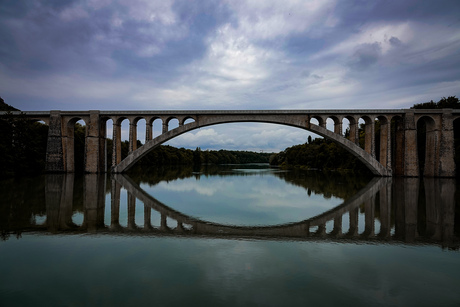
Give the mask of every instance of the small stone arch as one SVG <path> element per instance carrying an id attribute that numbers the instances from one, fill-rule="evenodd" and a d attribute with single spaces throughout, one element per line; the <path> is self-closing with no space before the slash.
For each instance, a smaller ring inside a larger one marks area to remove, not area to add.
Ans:
<path id="1" fill-rule="evenodd" d="M 171 130 L 169 126 L 170 126 L 171 121 L 177 121 L 179 127 L 180 123 L 180 122 L 178 118 L 174 116 L 170 116 L 172 117 L 168 117 L 165 122 L 166 131 L 163 132 L 166 132 Z"/>
<path id="2" fill-rule="evenodd" d="M 87 125 L 88 119 L 83 117 L 70 117 L 65 120 L 64 124 L 63 139 L 64 139 L 63 144 L 63 154 L 65 158 L 64 161 L 66 162 L 65 169 L 67 172 L 71 173 L 75 172 L 77 168 L 75 158 L 75 126 L 78 121 L 83 121 L 85 124 L 85 137 L 87 133 Z M 84 161 L 80 161 L 83 163 L 84 164 Z"/>
<path id="3" fill-rule="evenodd" d="M 194 117 L 192 116 L 186 116 L 185 118 L 184 116 L 182 123 L 181 121 L 181 125 L 183 125 L 194 122 L 196 121 Z M 188 121 L 190 122 L 186 123 Z M 192 120 L 190 121 L 188 120 Z"/>
<path id="4" fill-rule="evenodd" d="M 326 120 L 321 116 L 314 115 L 310 117 L 310 122 L 311 124 L 311 120 L 314 119 L 318 121 L 318 126 L 323 127 L 327 126 L 326 125 Z"/>
<path id="5" fill-rule="evenodd" d="M 337 116 L 329 116 L 329 118 L 333 121 L 334 125 L 334 133 L 341 135 L 342 135 L 342 119 Z"/>

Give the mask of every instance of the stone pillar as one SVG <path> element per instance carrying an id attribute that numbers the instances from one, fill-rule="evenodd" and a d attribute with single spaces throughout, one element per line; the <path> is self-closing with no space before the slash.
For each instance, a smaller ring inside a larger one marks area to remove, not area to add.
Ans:
<path id="1" fill-rule="evenodd" d="M 335 122 L 334 120 L 334 133 L 335 133 L 342 136 L 342 122 L 338 119 L 337 118 Z"/>
<path id="2" fill-rule="evenodd" d="M 144 204 L 144 228 L 145 230 L 149 230 L 153 228 L 151 224 L 151 207 L 145 206 Z"/>
<path id="3" fill-rule="evenodd" d="M 439 156 L 440 130 L 440 122 L 435 122 L 432 120 L 426 120 L 426 137 L 425 156 L 425 160 L 423 172 L 423 175 L 420 169 L 418 174 L 428 177 L 434 177 L 438 175 Z"/>
<path id="4" fill-rule="evenodd" d="M 390 121 L 388 120 L 384 123 L 381 121 L 380 132 L 380 156 L 379 161 L 383 166 L 389 170 L 391 170 L 391 128 Z"/>
<path id="5" fill-rule="evenodd" d="M 110 228 L 113 229 L 117 229 L 121 228 L 119 222 L 120 200 L 120 193 L 121 187 L 119 183 L 114 179 L 112 179 L 111 182 L 111 223 Z"/>
<path id="6" fill-rule="evenodd" d="M 443 179 L 439 179 L 440 201 L 442 213 L 441 217 L 442 217 L 441 229 L 442 233 L 442 243 L 443 247 L 451 247 L 454 237 L 455 215 L 455 192 L 456 188 L 455 185 L 455 181 L 452 179 L 441 178 Z"/>
<path id="7" fill-rule="evenodd" d="M 409 177 L 418 177 L 419 175 L 418 150 L 417 152 L 417 134 L 415 121 L 414 110 L 410 109 L 405 110 L 404 123 L 404 176 Z"/>
<path id="8" fill-rule="evenodd" d="M 163 134 L 167 132 L 168 132 L 168 122 L 164 121 L 163 120 L 162 127 L 162 134 Z"/>
<path id="9" fill-rule="evenodd" d="M 342 215 L 339 216 L 334 218 L 334 224 L 332 232 L 332 235 L 336 236 L 340 236 L 342 233 Z"/>
<path id="10" fill-rule="evenodd" d="M 118 119 L 117 119 L 113 121 L 113 142 L 112 163 L 112 168 L 119 164 L 121 161 L 121 123 L 118 122 Z"/>
<path id="11" fill-rule="evenodd" d="M 426 227 L 425 236 L 426 236 L 434 240 L 441 240 L 440 233 L 440 216 L 439 212 L 440 210 L 440 206 L 439 191 L 437 183 L 438 179 L 432 178 L 423 178 L 425 194 L 426 214 Z"/>
<path id="12" fill-rule="evenodd" d="M 404 202 L 405 224 L 405 242 L 414 242 L 417 235 L 417 209 L 418 205 L 419 185 L 419 178 L 408 178 L 404 180 Z"/>
<path id="13" fill-rule="evenodd" d="M 375 124 L 374 117 L 371 117 L 369 123 L 365 123 L 365 151 L 372 155 L 372 157 L 375 157 Z"/>
<path id="14" fill-rule="evenodd" d="M 391 181 L 389 180 L 387 184 L 382 187 L 379 192 L 380 201 L 379 202 L 380 208 L 379 206 L 380 214 L 380 226 L 379 237 L 386 238 L 390 237 L 391 231 Z"/>
<path id="15" fill-rule="evenodd" d="M 85 211 L 84 212 L 84 220 L 83 224 L 88 232 L 96 232 L 98 224 L 99 191 L 98 178 L 98 174 L 87 174 L 84 178 L 84 202 L 83 206 Z"/>
<path id="16" fill-rule="evenodd" d="M 352 120 L 355 122 L 352 122 L 349 118 L 350 124 L 350 131 L 349 140 L 355 144 L 359 146 L 359 123 L 357 119 L 355 118 Z"/>
<path id="17" fill-rule="evenodd" d="M 100 128 L 99 111 L 92 110 L 90 113 L 89 120 L 87 124 L 86 132 L 85 147 L 85 172 L 90 173 L 96 173 L 101 172 L 102 167 L 99 165 L 101 159 L 100 156 L 100 138 L 99 140 L 100 132 Z"/>
<path id="18" fill-rule="evenodd" d="M 128 219 L 127 228 L 132 230 L 137 228 L 136 224 L 135 223 L 135 215 L 136 199 L 134 195 L 129 192 L 127 192 L 128 194 Z"/>
<path id="19" fill-rule="evenodd" d="M 319 122 L 319 126 L 323 128 L 327 129 L 327 118 L 324 118 L 323 116 L 319 117 L 322 119 L 320 120 L 318 119 Z"/>
<path id="20" fill-rule="evenodd" d="M 151 140 L 152 140 L 153 136 L 153 122 L 147 121 L 146 119 L 146 128 L 145 139 L 145 143 L 146 143 Z"/>
<path id="21" fill-rule="evenodd" d="M 130 120 L 129 131 L 129 153 L 131 153 L 137 149 L 137 122 L 134 121 L 136 120 L 132 120 L 131 122 Z"/>
<path id="22" fill-rule="evenodd" d="M 64 155 L 65 167 L 67 173 L 71 173 L 75 172 L 75 143 L 74 136 L 75 124 L 73 120 L 70 122 L 64 122 L 62 126 L 63 138 L 63 151 Z"/>
<path id="23" fill-rule="evenodd" d="M 64 187 L 61 199 L 61 202 L 59 218 L 59 225 L 60 229 L 66 229 L 71 228 L 72 222 L 73 197 L 74 183 L 74 174 L 66 174 L 64 178 Z"/>
<path id="24" fill-rule="evenodd" d="M 347 236 L 356 237 L 358 233 L 358 222 L 359 208 L 357 207 L 349 211 L 349 230 L 347 234 Z"/>
<path id="25" fill-rule="evenodd" d="M 392 202 L 395 212 L 395 237 L 399 239 L 403 239 L 405 231 L 405 202 L 404 204 L 405 198 L 404 194 L 405 190 L 405 179 L 400 177 L 396 177 L 393 182 L 392 189 L 393 187 Z"/>
<path id="26" fill-rule="evenodd" d="M 100 121 L 100 127 L 99 148 L 99 172 L 106 173 L 107 171 L 107 132 L 106 121 L 104 120 L 105 121 Z"/>
<path id="27" fill-rule="evenodd" d="M 160 230 L 165 231 L 169 230 L 168 226 L 167 225 L 167 216 L 165 214 L 161 213 L 161 219 L 160 226 Z"/>
<path id="28" fill-rule="evenodd" d="M 46 194 L 46 224 L 49 231 L 54 232 L 59 230 L 59 218 L 61 203 L 61 198 L 63 193 L 64 179 L 64 174 L 51 174 L 46 176 L 46 184 L 45 188 Z"/>
<path id="29" fill-rule="evenodd" d="M 401 120 L 397 119 L 399 120 L 395 120 L 395 124 L 394 147 L 395 145 L 394 154 L 394 160 L 395 164 L 394 166 L 395 170 L 394 174 L 397 176 L 404 176 L 404 156 L 405 158 L 404 149 L 405 145 L 404 137 L 405 139 L 404 128 L 404 124 Z"/>
<path id="30" fill-rule="evenodd" d="M 180 233 L 184 232 L 184 228 L 182 223 L 178 221 L 177 222 L 177 226 L 175 230 L 176 232 Z"/>
<path id="31" fill-rule="evenodd" d="M 51 111 L 50 114 L 49 127 L 47 143 L 46 160 L 46 172 L 66 172 L 65 168 L 66 164 L 64 158 L 63 146 L 62 133 L 62 127 L 60 111 Z"/>
<path id="32" fill-rule="evenodd" d="M 454 153 L 454 135 L 453 124 L 452 109 L 443 109 L 442 117 L 441 132 L 440 148 L 439 153 L 439 160 L 438 177 L 455 177 L 456 172 L 455 168 Z"/>
<path id="33" fill-rule="evenodd" d="M 367 237 L 373 237 L 375 234 L 375 199 L 373 195 L 370 199 L 366 200 L 364 204 L 365 208 L 365 229 L 362 235 L 362 236 Z"/>

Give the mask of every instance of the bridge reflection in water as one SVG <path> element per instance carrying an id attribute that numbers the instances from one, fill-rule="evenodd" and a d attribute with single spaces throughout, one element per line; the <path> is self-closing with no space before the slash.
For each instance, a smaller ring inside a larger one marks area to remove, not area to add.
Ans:
<path id="1" fill-rule="evenodd" d="M 83 211 L 83 221 L 81 225 L 77 225 L 72 221 L 74 192 L 74 175 L 54 174 L 46 176 L 46 221 L 41 225 L 36 225 L 32 219 L 28 225 L 20 224 L 9 231 L 47 231 L 53 233 L 85 233 L 110 234 L 201 236 L 220 237 L 248 237 L 262 239 L 334 240 L 340 242 L 371 242 L 425 244 L 432 244 L 457 249 L 460 241 L 455 231 L 455 181 L 451 179 L 427 178 L 373 178 L 363 189 L 340 205 L 317 216 L 300 221 L 281 225 L 249 227 L 225 225 L 197 219 L 170 208 L 147 193 L 127 175 L 114 174 L 109 181 L 111 187 L 110 226 L 105 223 L 105 211 L 106 177 L 95 174 L 85 175 L 84 182 Z M 128 192 L 128 213 L 126 227 L 120 225 L 120 196 L 122 187 Z M 135 222 L 136 200 L 140 200 L 144 205 L 144 226 L 137 226 Z M 151 218 L 152 210 L 158 212 L 161 217 L 159 225 L 152 225 Z M 358 232 L 359 214 L 364 210 L 364 231 Z M 348 230 L 342 231 L 342 225 L 345 216 L 348 220 Z M 326 224 L 333 222 L 333 228 L 330 232 L 326 230 Z M 423 199 L 419 200 L 419 195 L 424 195 Z M 379 223 L 380 229 L 374 230 Z"/>

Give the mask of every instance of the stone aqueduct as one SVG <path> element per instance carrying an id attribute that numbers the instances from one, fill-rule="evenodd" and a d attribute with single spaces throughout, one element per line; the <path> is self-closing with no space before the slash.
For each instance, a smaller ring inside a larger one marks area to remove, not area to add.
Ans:
<path id="1" fill-rule="evenodd" d="M 455 177 L 453 122 L 460 117 L 460 110 L 383 109 L 381 110 L 264 110 L 194 111 L 55 111 L 44 112 L 38 111 L 29 111 L 21 113 L 31 119 L 42 121 L 49 125 L 47 153 L 46 160 L 48 172 L 65 172 L 70 173 L 74 171 L 74 126 L 77 121 L 82 120 L 86 123 L 85 156 L 85 172 L 90 173 L 106 173 L 106 151 L 107 121 L 112 119 L 114 144 L 112 155 L 112 173 L 122 173 L 157 146 L 182 134 L 203 127 L 220 124 L 242 122 L 259 122 L 286 125 L 310 131 L 333 141 L 347 150 L 360 159 L 376 176 L 398 176 L 415 177 L 419 176 L 442 177 Z M 420 171 L 417 148 L 417 125 L 419 121 L 424 121 L 426 129 L 426 146 L 424 172 Z M 129 120 L 129 154 L 125 159 L 121 158 L 121 124 L 124 119 Z M 146 122 L 145 144 L 137 149 L 137 122 L 143 118 Z M 154 139 L 152 123 L 157 119 L 161 119 L 163 126 L 162 133 Z M 360 119 L 364 121 L 365 141 L 364 149 L 359 146 L 359 129 Z M 380 124 L 380 134 L 378 147 L 375 138 L 375 127 L 376 119 Z M 345 118 L 349 125 L 349 138 L 343 136 L 343 125 Z M 178 119 L 179 127 L 168 130 L 168 124 L 173 119 Z M 326 122 L 330 118 L 334 123 L 333 131 L 326 129 Z M 13 112 L 15 116 L 20 112 Z"/>

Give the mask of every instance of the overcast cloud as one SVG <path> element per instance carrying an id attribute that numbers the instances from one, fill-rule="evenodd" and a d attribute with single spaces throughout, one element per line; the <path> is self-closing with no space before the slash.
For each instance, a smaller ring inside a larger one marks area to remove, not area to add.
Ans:
<path id="1" fill-rule="evenodd" d="M 312 1 L 272 0 L 246 1 L 242 0 L 212 1 L 89 0 L 79 1 L 0 0 L 0 96 L 8 103 L 22 110 L 80 110 L 84 109 L 117 110 L 200 109 L 284 109 L 407 108 L 414 104 L 452 95 L 460 96 L 460 1 L 403 0 L 399 1 L 351 1 L 317 0 Z M 285 127 L 259 124 L 242 126 L 222 125 L 185 135 L 172 143 L 177 146 L 243 149 L 279 149 L 306 141 L 306 132 Z M 243 140 L 241 126 L 250 131 Z"/>

